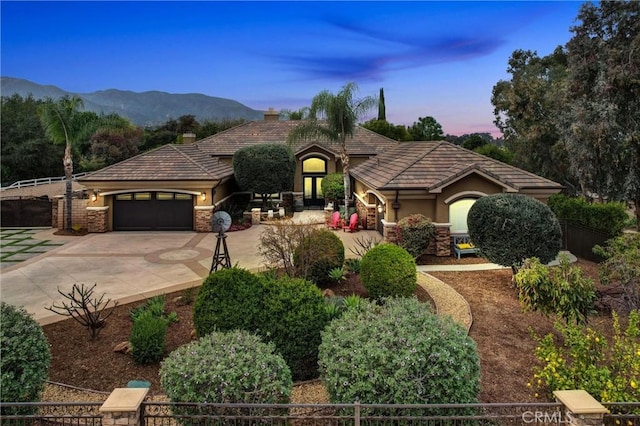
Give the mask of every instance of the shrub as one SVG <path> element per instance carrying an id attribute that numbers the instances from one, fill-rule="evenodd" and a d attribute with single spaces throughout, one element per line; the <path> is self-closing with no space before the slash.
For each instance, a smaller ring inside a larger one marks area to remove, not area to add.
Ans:
<path id="1" fill-rule="evenodd" d="M 262 342 L 260 338 L 245 331 L 237 330 L 226 333 L 214 332 L 193 342 L 180 347 L 167 356 L 162 363 L 159 376 L 162 386 L 172 402 L 217 403 L 289 403 L 292 389 L 291 372 L 282 357 L 275 352 L 274 345 Z M 195 407 L 173 407 L 175 414 L 204 414 Z"/>
<path id="2" fill-rule="evenodd" d="M 607 259 L 599 265 L 599 276 L 602 283 L 606 285 L 612 285 L 621 287 L 624 292 L 623 308 L 626 310 L 640 309 L 640 234 L 632 233 L 624 234 L 616 238 L 608 240 L 605 247 L 595 246 L 593 251 Z"/>
<path id="3" fill-rule="evenodd" d="M 168 321 L 166 318 L 156 316 L 152 311 L 145 311 L 139 314 L 133 323 L 130 339 L 132 355 L 136 364 L 152 364 L 161 360 L 164 354 Z"/>
<path id="4" fill-rule="evenodd" d="M 430 219 L 421 214 L 413 214 L 402 218 L 398 221 L 396 230 L 397 230 L 398 245 L 408 251 L 416 259 L 423 255 L 435 233 L 435 228 Z"/>
<path id="5" fill-rule="evenodd" d="M 364 403 L 387 404 L 408 404 L 469 403 L 476 402 L 479 391 L 479 361 L 475 343 L 461 326 L 448 319 L 441 319 L 431 312 L 428 306 L 413 298 L 385 299 L 382 307 L 370 302 L 363 303 L 359 309 L 347 309 L 341 317 L 330 323 L 322 334 L 319 361 L 322 379 L 325 383 L 332 403 L 351 403 L 356 400 Z"/>
<path id="6" fill-rule="evenodd" d="M 529 196 L 518 194 L 495 194 L 478 199 L 470 209 L 467 219 L 470 237 L 474 244 L 479 248 L 480 254 L 492 262 L 505 266 L 511 267 L 515 274 L 527 258 L 536 257 L 544 264 L 554 260 L 560 250 L 562 233 L 558 220 L 552 211 L 543 203 Z"/>
<path id="7" fill-rule="evenodd" d="M 415 259 L 405 249 L 393 244 L 384 243 L 374 247 L 365 254 L 361 261 L 360 268 L 361 271 L 360 276 L 362 283 L 371 298 L 377 299 L 390 296 L 402 296 L 406 297 L 411 296 L 415 292 L 417 285 L 416 266 Z"/>
<path id="8" fill-rule="evenodd" d="M 551 332 L 543 338 L 533 335 L 538 344 L 535 350 L 535 355 L 541 365 L 534 367 L 533 381 L 527 384 L 550 397 L 553 390 L 566 389 L 584 389 L 601 402 L 636 402 L 640 400 L 640 311 L 632 311 L 629 316 L 627 329 L 622 331 L 618 318 L 614 312 L 614 320 L 612 341 L 608 342 L 601 333 L 591 328 L 582 326 L 555 324 L 556 329 L 562 336 L 556 343 Z"/>
<path id="9" fill-rule="evenodd" d="M 289 366 L 295 380 L 305 380 L 317 376 L 317 363 L 318 349 L 321 339 L 321 332 L 329 321 L 326 311 L 324 298 L 321 291 L 312 283 L 304 280 L 284 276 L 274 280 L 263 280 L 266 290 L 259 327 L 263 339 L 274 343 L 278 351 L 283 357 Z"/>
<path id="10" fill-rule="evenodd" d="M 629 221 L 629 216 L 625 204 L 620 202 L 591 203 L 582 197 L 568 197 L 562 194 L 554 194 L 549 199 L 548 204 L 551 209 L 559 219 L 604 232 L 612 236 L 618 235 L 623 229 Z"/>
<path id="11" fill-rule="evenodd" d="M 360 273 L 360 267 L 361 259 L 357 258 L 350 258 L 345 260 L 345 267 L 348 272 L 358 274 Z"/>
<path id="12" fill-rule="evenodd" d="M 344 181 L 344 177 L 342 173 L 332 173 L 327 175 L 322 179 L 321 186 L 322 191 L 324 198 L 335 203 L 336 206 L 339 201 L 344 199 L 345 194 Z"/>
<path id="13" fill-rule="evenodd" d="M 17 308 L 0 301 L 0 394 L 2 402 L 35 402 L 39 401 L 47 379 L 51 358 L 48 342 L 40 325 L 22 308 Z M 34 414 L 36 409 L 31 407 L 11 408 L 4 407 L 0 413 L 1 415 L 22 414 Z"/>
<path id="14" fill-rule="evenodd" d="M 167 315 L 165 312 L 165 304 L 166 300 L 165 295 L 158 295 L 146 300 L 144 304 L 135 308 L 131 309 L 130 313 L 131 319 L 135 322 L 137 318 L 143 314 L 148 313 L 157 318 L 163 318 L 170 324 L 178 321 L 177 313 L 173 312 Z"/>
<path id="15" fill-rule="evenodd" d="M 344 250 L 344 246 L 339 237 L 332 232 L 326 229 L 317 229 L 303 239 L 301 243 L 296 249 L 294 253 L 293 259 L 296 270 L 296 276 L 304 278 L 313 282 L 319 286 L 324 287 L 331 284 L 330 271 L 335 268 L 342 268 L 345 259 Z"/>
<path id="16" fill-rule="evenodd" d="M 549 267 L 542 265 L 537 258 L 528 259 L 515 276 L 515 282 L 520 302 L 527 310 L 539 311 L 546 315 L 553 314 L 559 314 L 567 323 L 573 319 L 578 323 L 586 323 L 588 315 L 593 311 L 593 307 L 596 296 L 594 284 L 592 280 L 583 276 L 582 269 L 578 267 L 571 267 L 567 254 L 561 254 L 559 267 Z"/>
<path id="17" fill-rule="evenodd" d="M 272 221 L 268 226 L 265 226 L 260 235 L 260 240 L 259 251 L 266 261 L 267 266 L 274 268 L 280 268 L 284 269 L 285 273 L 290 276 L 296 276 L 296 269 L 294 265 L 294 252 L 311 233 L 320 228 L 321 225 L 305 223 L 300 224 L 296 223 L 289 219 Z"/>
<path id="18" fill-rule="evenodd" d="M 265 341 L 272 342 L 288 364 L 296 380 L 309 378 L 317 375 L 317 351 L 320 341 L 320 332 L 328 321 L 324 299 L 320 290 L 311 282 L 285 276 L 278 278 L 272 275 L 259 276 L 242 269 L 232 268 L 219 271 L 209 276 L 203 285 L 194 306 L 194 323 L 198 336 L 204 336 L 214 331 L 246 330 L 262 337 Z"/>
<path id="19" fill-rule="evenodd" d="M 261 284 L 260 278 L 246 270 L 234 267 L 220 270 L 208 276 L 203 283 L 194 304 L 193 319 L 197 335 L 201 337 L 215 330 L 226 331 L 236 329 L 244 329 L 252 332 L 256 332 L 256 324 L 260 324 L 261 311 L 264 297 L 264 288 Z"/>

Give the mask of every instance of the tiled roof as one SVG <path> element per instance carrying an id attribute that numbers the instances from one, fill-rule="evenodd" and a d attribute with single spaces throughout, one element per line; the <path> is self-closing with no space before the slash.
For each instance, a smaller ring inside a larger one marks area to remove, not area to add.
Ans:
<path id="1" fill-rule="evenodd" d="M 297 126 L 301 124 L 301 121 L 290 120 L 286 121 L 256 121 L 248 122 L 200 140 L 198 142 L 202 149 L 215 156 L 232 156 L 238 149 L 248 146 L 266 143 L 286 143 L 288 134 Z M 353 138 L 347 138 L 347 150 L 351 156 L 370 156 L 375 155 L 390 147 L 396 146 L 398 142 L 359 126 L 355 130 Z M 311 140 L 297 142 L 292 148 L 297 151 L 314 143 L 320 144 L 336 154 L 340 153 L 340 145 L 335 142 Z"/>
<path id="2" fill-rule="evenodd" d="M 229 165 L 214 158 L 200 148 L 197 143 L 181 145 L 165 145 L 153 150 L 104 168 L 83 177 L 79 181 L 143 181 L 166 180 L 217 180 L 232 176 L 233 168 Z"/>
<path id="3" fill-rule="evenodd" d="M 505 186 L 514 190 L 531 189 L 562 189 L 561 185 L 555 182 L 447 142 L 437 141 L 433 142 L 404 142 L 353 168 L 350 172 L 353 176 L 375 189 L 424 189 L 430 192 L 438 192 L 442 188 L 471 173 L 479 173 L 499 182 Z"/>

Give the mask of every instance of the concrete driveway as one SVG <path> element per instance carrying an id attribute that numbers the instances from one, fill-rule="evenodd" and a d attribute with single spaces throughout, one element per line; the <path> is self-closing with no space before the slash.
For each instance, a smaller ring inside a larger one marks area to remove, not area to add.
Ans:
<path id="1" fill-rule="evenodd" d="M 56 230 L 50 229 L 34 234 L 35 239 L 64 241 L 64 244 L 18 264 L 4 268 L 0 272 L 0 299 L 13 305 L 24 306 L 42 325 L 65 319 L 44 308 L 64 299 L 57 291 L 69 292 L 74 283 L 89 285 L 97 284 L 94 295 L 100 296 L 105 292 L 107 298 L 118 300 L 121 304 L 140 300 L 158 294 L 167 293 L 199 285 L 209 273 L 216 244 L 216 235 L 212 233 L 178 232 L 113 232 L 60 239 L 52 233 Z M 232 265 L 255 271 L 264 268 L 263 260 L 258 252 L 259 236 L 265 225 L 258 225 L 242 231 L 228 233 L 226 239 Z M 348 247 L 354 247 L 356 238 L 364 237 L 379 238 L 375 231 L 361 231 L 353 234 L 335 230 L 345 244 L 345 255 L 353 257 Z"/>

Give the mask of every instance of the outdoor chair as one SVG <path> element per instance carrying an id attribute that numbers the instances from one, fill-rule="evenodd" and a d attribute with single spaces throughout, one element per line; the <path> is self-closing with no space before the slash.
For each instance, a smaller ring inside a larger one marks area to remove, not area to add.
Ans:
<path id="1" fill-rule="evenodd" d="M 354 213 L 350 216 L 349 223 L 344 225 L 343 227 L 343 231 L 354 232 L 358 231 L 359 230 L 358 226 L 358 217 L 357 213 Z"/>
<path id="2" fill-rule="evenodd" d="M 327 223 L 327 227 L 330 229 L 336 230 L 341 228 L 342 226 L 342 221 L 341 216 L 339 211 L 334 211 L 336 212 L 333 212 L 328 222 Z"/>

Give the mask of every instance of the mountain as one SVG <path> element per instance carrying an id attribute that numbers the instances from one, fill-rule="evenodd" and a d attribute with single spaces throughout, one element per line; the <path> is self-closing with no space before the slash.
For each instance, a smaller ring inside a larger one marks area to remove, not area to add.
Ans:
<path id="1" fill-rule="evenodd" d="M 25 97 L 31 94 L 36 100 L 49 97 L 55 99 L 68 95 L 72 96 L 76 95 L 83 99 L 85 110 L 101 113 L 114 113 L 127 118 L 137 125 L 146 126 L 162 124 L 171 119 L 176 119 L 183 115 L 194 115 L 199 121 L 208 120 L 217 121 L 221 120 L 242 118 L 248 120 L 257 120 L 263 118 L 263 112 L 252 109 L 234 100 L 197 94 L 172 94 L 160 91 L 136 92 L 113 89 L 104 90 L 88 93 L 77 93 L 69 92 L 52 85 L 42 85 L 23 79 L 8 77 L 0 77 L 0 92 L 2 96 L 11 96 L 15 93 Z"/>

